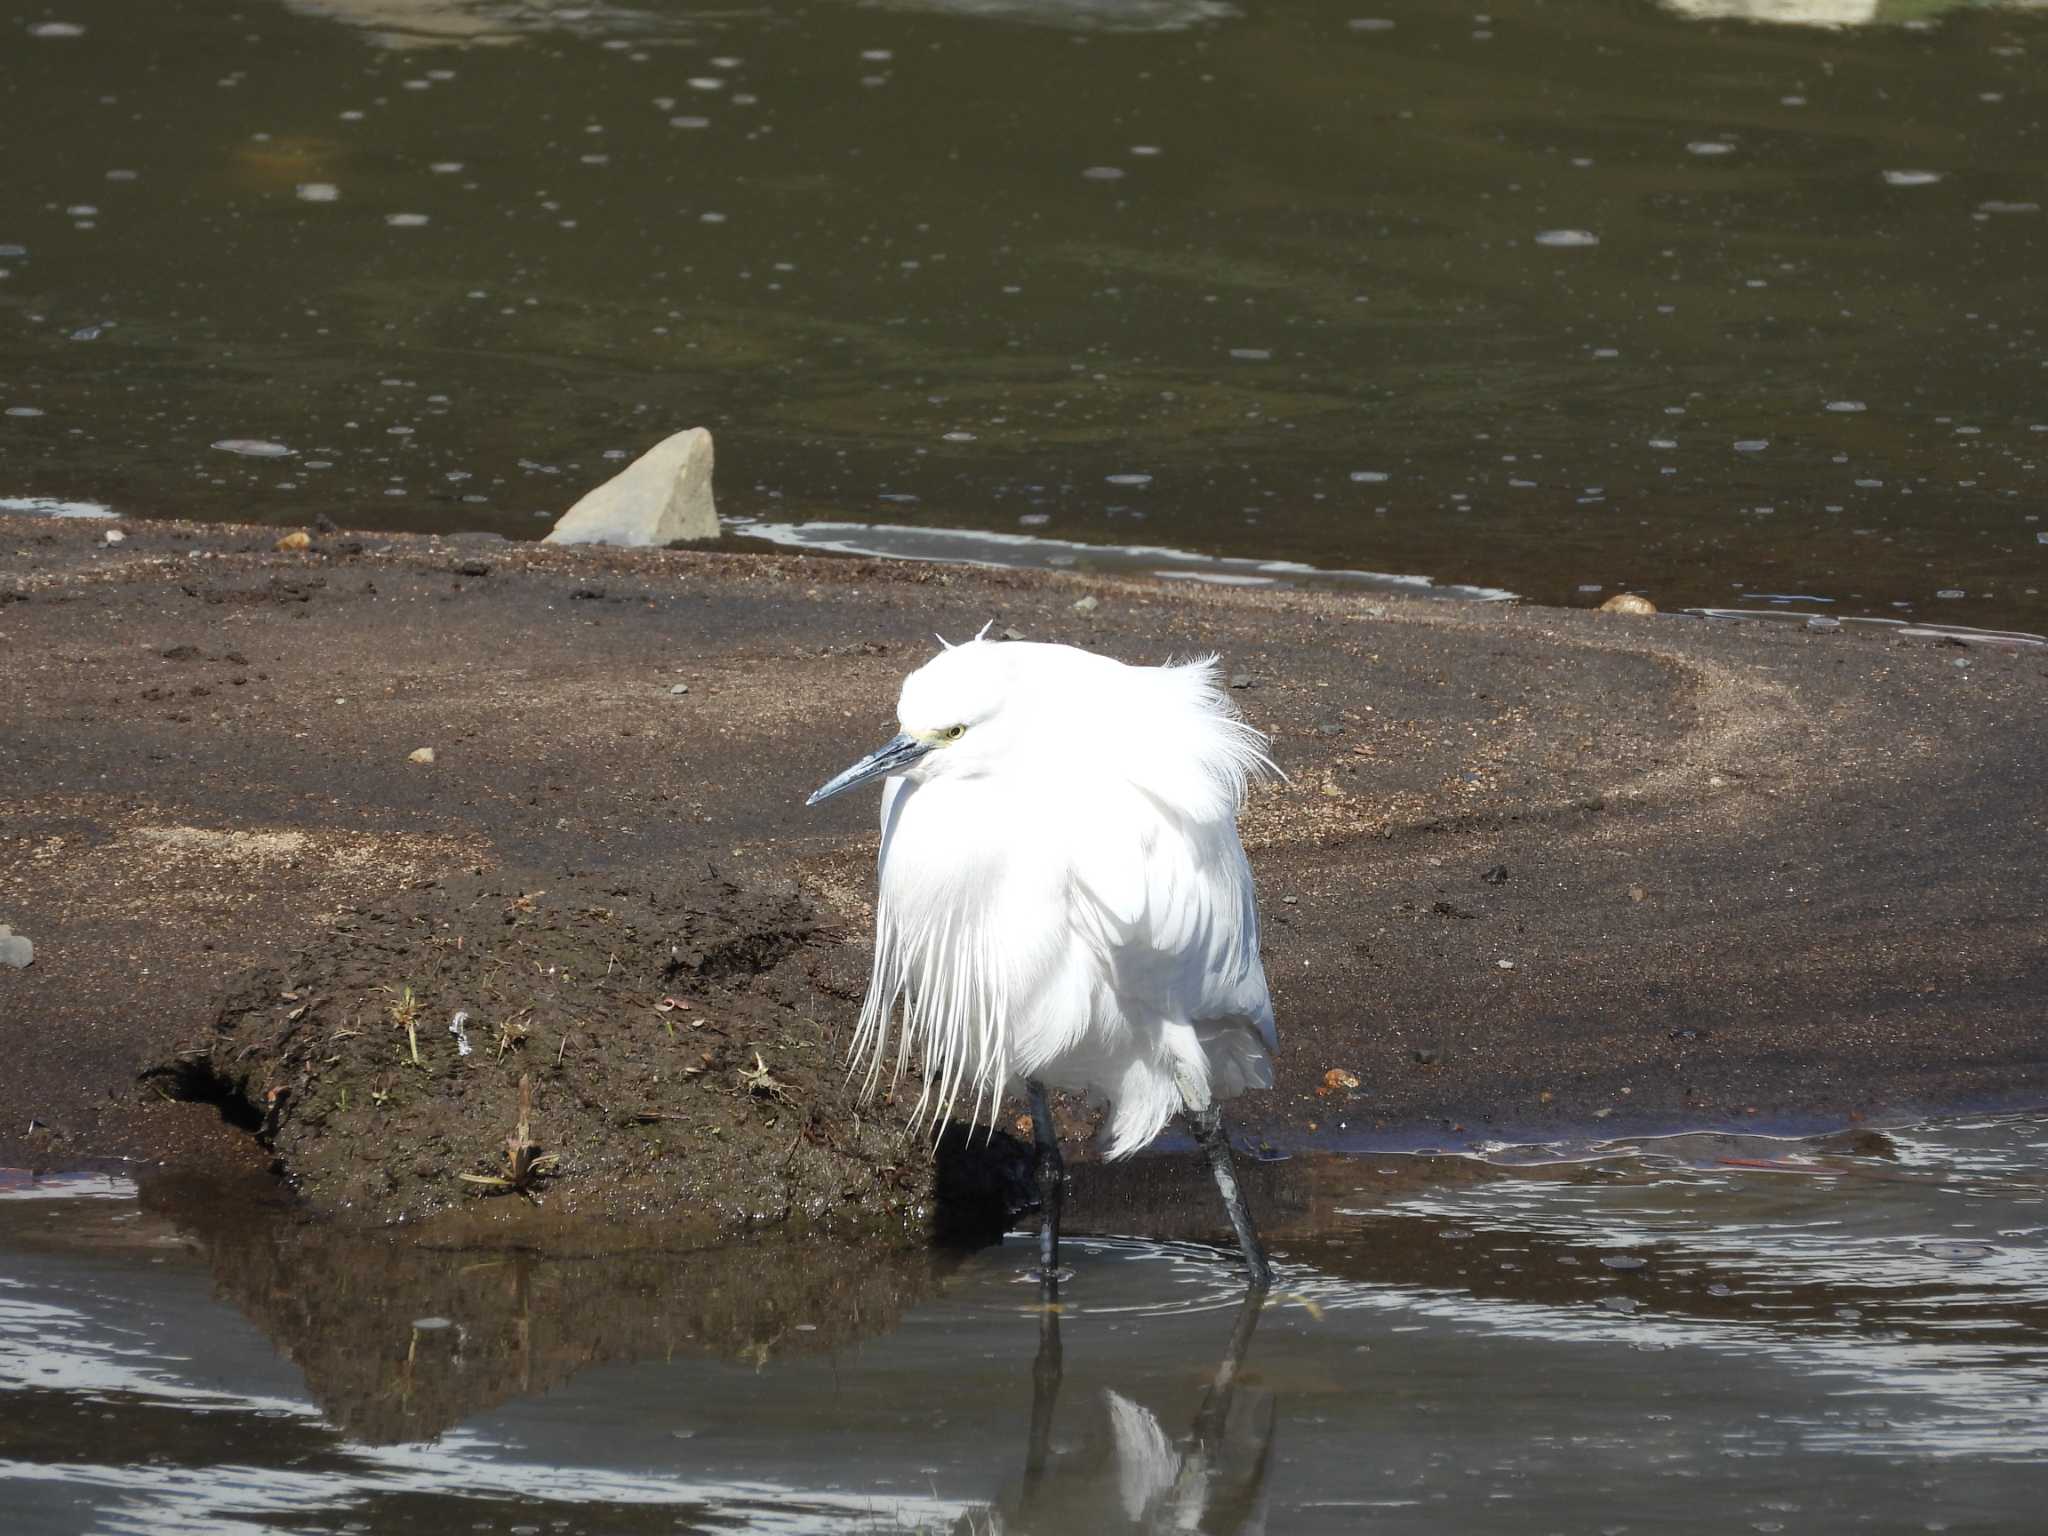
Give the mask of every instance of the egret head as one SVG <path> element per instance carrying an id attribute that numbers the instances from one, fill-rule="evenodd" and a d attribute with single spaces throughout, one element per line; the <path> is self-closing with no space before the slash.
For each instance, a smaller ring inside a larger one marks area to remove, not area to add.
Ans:
<path id="1" fill-rule="evenodd" d="M 971 776 L 1013 758 L 1027 734 L 1020 728 L 1030 702 L 1019 687 L 1014 657 L 1028 650 L 1045 650 L 977 639 L 947 648 L 904 680 L 898 702 L 899 735 L 816 790 L 805 803 L 813 805 L 874 778 L 901 774 L 918 782 L 941 776 Z"/>

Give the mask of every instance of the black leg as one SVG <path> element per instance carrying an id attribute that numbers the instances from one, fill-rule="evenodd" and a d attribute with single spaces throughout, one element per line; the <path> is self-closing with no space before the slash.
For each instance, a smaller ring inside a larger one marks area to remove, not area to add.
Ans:
<path id="1" fill-rule="evenodd" d="M 1249 1282 L 1255 1290 L 1264 1290 L 1271 1285 L 1272 1271 L 1257 1234 L 1251 1215 L 1240 1190 L 1220 1109 L 1212 1105 L 1205 1109 L 1187 1111 L 1187 1119 L 1198 1142 L 1207 1156 L 1247 1266 Z"/>
<path id="2" fill-rule="evenodd" d="M 1058 1238 L 1060 1217 L 1065 1185 L 1064 1166 L 1044 1085 L 1036 1080 L 1028 1080 L 1026 1084 L 1031 1109 L 1037 1153 L 1036 1175 L 1041 1211 L 1039 1255 L 1041 1279 L 1049 1286 L 1056 1283 L 1059 1265 Z"/>
<path id="3" fill-rule="evenodd" d="M 1220 1450 L 1237 1379 L 1248 1353 L 1254 1331 L 1267 1298 L 1264 1287 L 1255 1284 L 1248 1291 L 1239 1309 L 1225 1356 L 1220 1363 L 1196 1416 L 1194 1428 L 1197 1443 L 1213 1453 Z"/>
<path id="4" fill-rule="evenodd" d="M 1063 1358 L 1057 1279 L 1049 1277 L 1043 1282 L 1039 1348 L 1033 1366 L 1032 1414 L 1024 1477 L 1024 1494 L 1027 1505 L 1042 1482 L 1049 1455 L 1050 1432 L 1063 1374 Z"/>

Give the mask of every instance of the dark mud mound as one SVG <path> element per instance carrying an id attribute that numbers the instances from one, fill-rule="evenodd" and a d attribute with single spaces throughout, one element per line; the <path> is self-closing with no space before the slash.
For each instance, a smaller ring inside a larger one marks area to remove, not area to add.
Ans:
<path id="1" fill-rule="evenodd" d="M 1029 1152 L 1012 1138 L 950 1135 L 939 1158 L 892 1099 L 861 1104 L 844 1071 L 844 1040 L 865 971 L 791 886 L 759 887 L 716 877 L 660 889 L 605 875 L 459 878 L 343 913 L 283 964 L 240 977 L 217 1009 L 210 1035 L 147 1071 L 146 1084 L 175 1097 L 206 1100 L 263 1139 L 307 1204 L 320 1213 L 405 1222 L 478 1201 L 506 1226 L 532 1225 L 537 1206 L 559 1215 L 681 1223 L 720 1234 L 785 1223 L 851 1233 L 977 1237 L 998 1230 L 1023 1193 Z"/>
<path id="2" fill-rule="evenodd" d="M 504 1248 L 492 1223 L 442 1220 L 439 1240 L 312 1221 L 281 1212 L 236 1219 L 213 1191 L 186 1189 L 150 1193 L 206 1251 L 216 1284 L 301 1370 L 321 1411 L 351 1439 L 375 1444 L 425 1440 L 507 1401 L 546 1392 L 593 1365 L 696 1356 L 743 1359 L 754 1364 L 838 1350 L 895 1327 L 907 1309 L 934 1293 L 958 1259 L 947 1251 L 778 1234 L 704 1246 L 659 1223 L 632 1229 L 549 1216 L 545 1246 Z"/>

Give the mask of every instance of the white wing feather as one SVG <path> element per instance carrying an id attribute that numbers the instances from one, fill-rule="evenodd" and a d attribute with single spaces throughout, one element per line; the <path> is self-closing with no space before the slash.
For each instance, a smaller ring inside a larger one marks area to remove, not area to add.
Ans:
<path id="1" fill-rule="evenodd" d="M 1248 777 L 1271 768 L 1261 736 L 1236 717 L 1215 681 L 1214 660 L 1164 668 L 1132 668 L 1063 647 L 1032 647 L 1049 667 L 1070 669 L 1093 711 L 1069 722 L 1085 756 L 1050 756 L 1002 779 L 889 780 L 883 796 L 876 958 L 854 1052 L 878 1087 L 897 1013 L 895 1072 L 919 1049 L 926 1065 L 919 1111 L 944 1118 L 971 1084 L 975 1118 L 1023 1077 L 1113 1100 L 1108 1156 L 1125 1156 L 1149 1142 L 1175 1113 L 1271 1083 L 1274 1019 L 1259 954 L 1255 895 L 1234 819 Z"/>

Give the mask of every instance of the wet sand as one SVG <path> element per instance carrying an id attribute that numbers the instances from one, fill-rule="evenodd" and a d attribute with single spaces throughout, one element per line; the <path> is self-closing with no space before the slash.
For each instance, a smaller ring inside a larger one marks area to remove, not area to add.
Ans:
<path id="1" fill-rule="evenodd" d="M 1147 662 L 1215 649 L 1289 779 L 1257 789 L 1245 813 L 1282 1041 L 1277 1089 L 1236 1105 L 1237 1123 L 1280 1149 L 1436 1144 L 1666 1128 L 1842 1124 L 1951 1106 L 2048 1100 L 2048 877 L 2042 870 L 2048 655 L 1856 632 L 1331 595 L 1233 591 L 837 559 L 681 552 L 626 554 L 370 534 L 327 537 L 309 555 L 273 552 L 274 530 L 128 522 L 111 548 L 103 524 L 0 517 L 1 920 L 36 943 L 33 966 L 0 972 L 0 1160 L 52 1167 L 119 1155 L 218 1167 L 268 1158 L 209 1107 L 170 1101 L 137 1074 L 206 1040 L 230 983 L 333 931 L 337 915 L 458 878 L 610 877 L 642 887 L 719 875 L 758 889 L 793 880 L 843 943 L 833 964 L 856 984 L 864 966 L 874 806 L 858 796 L 806 812 L 805 792 L 888 734 L 896 683 L 934 644 L 985 623 Z"/>

